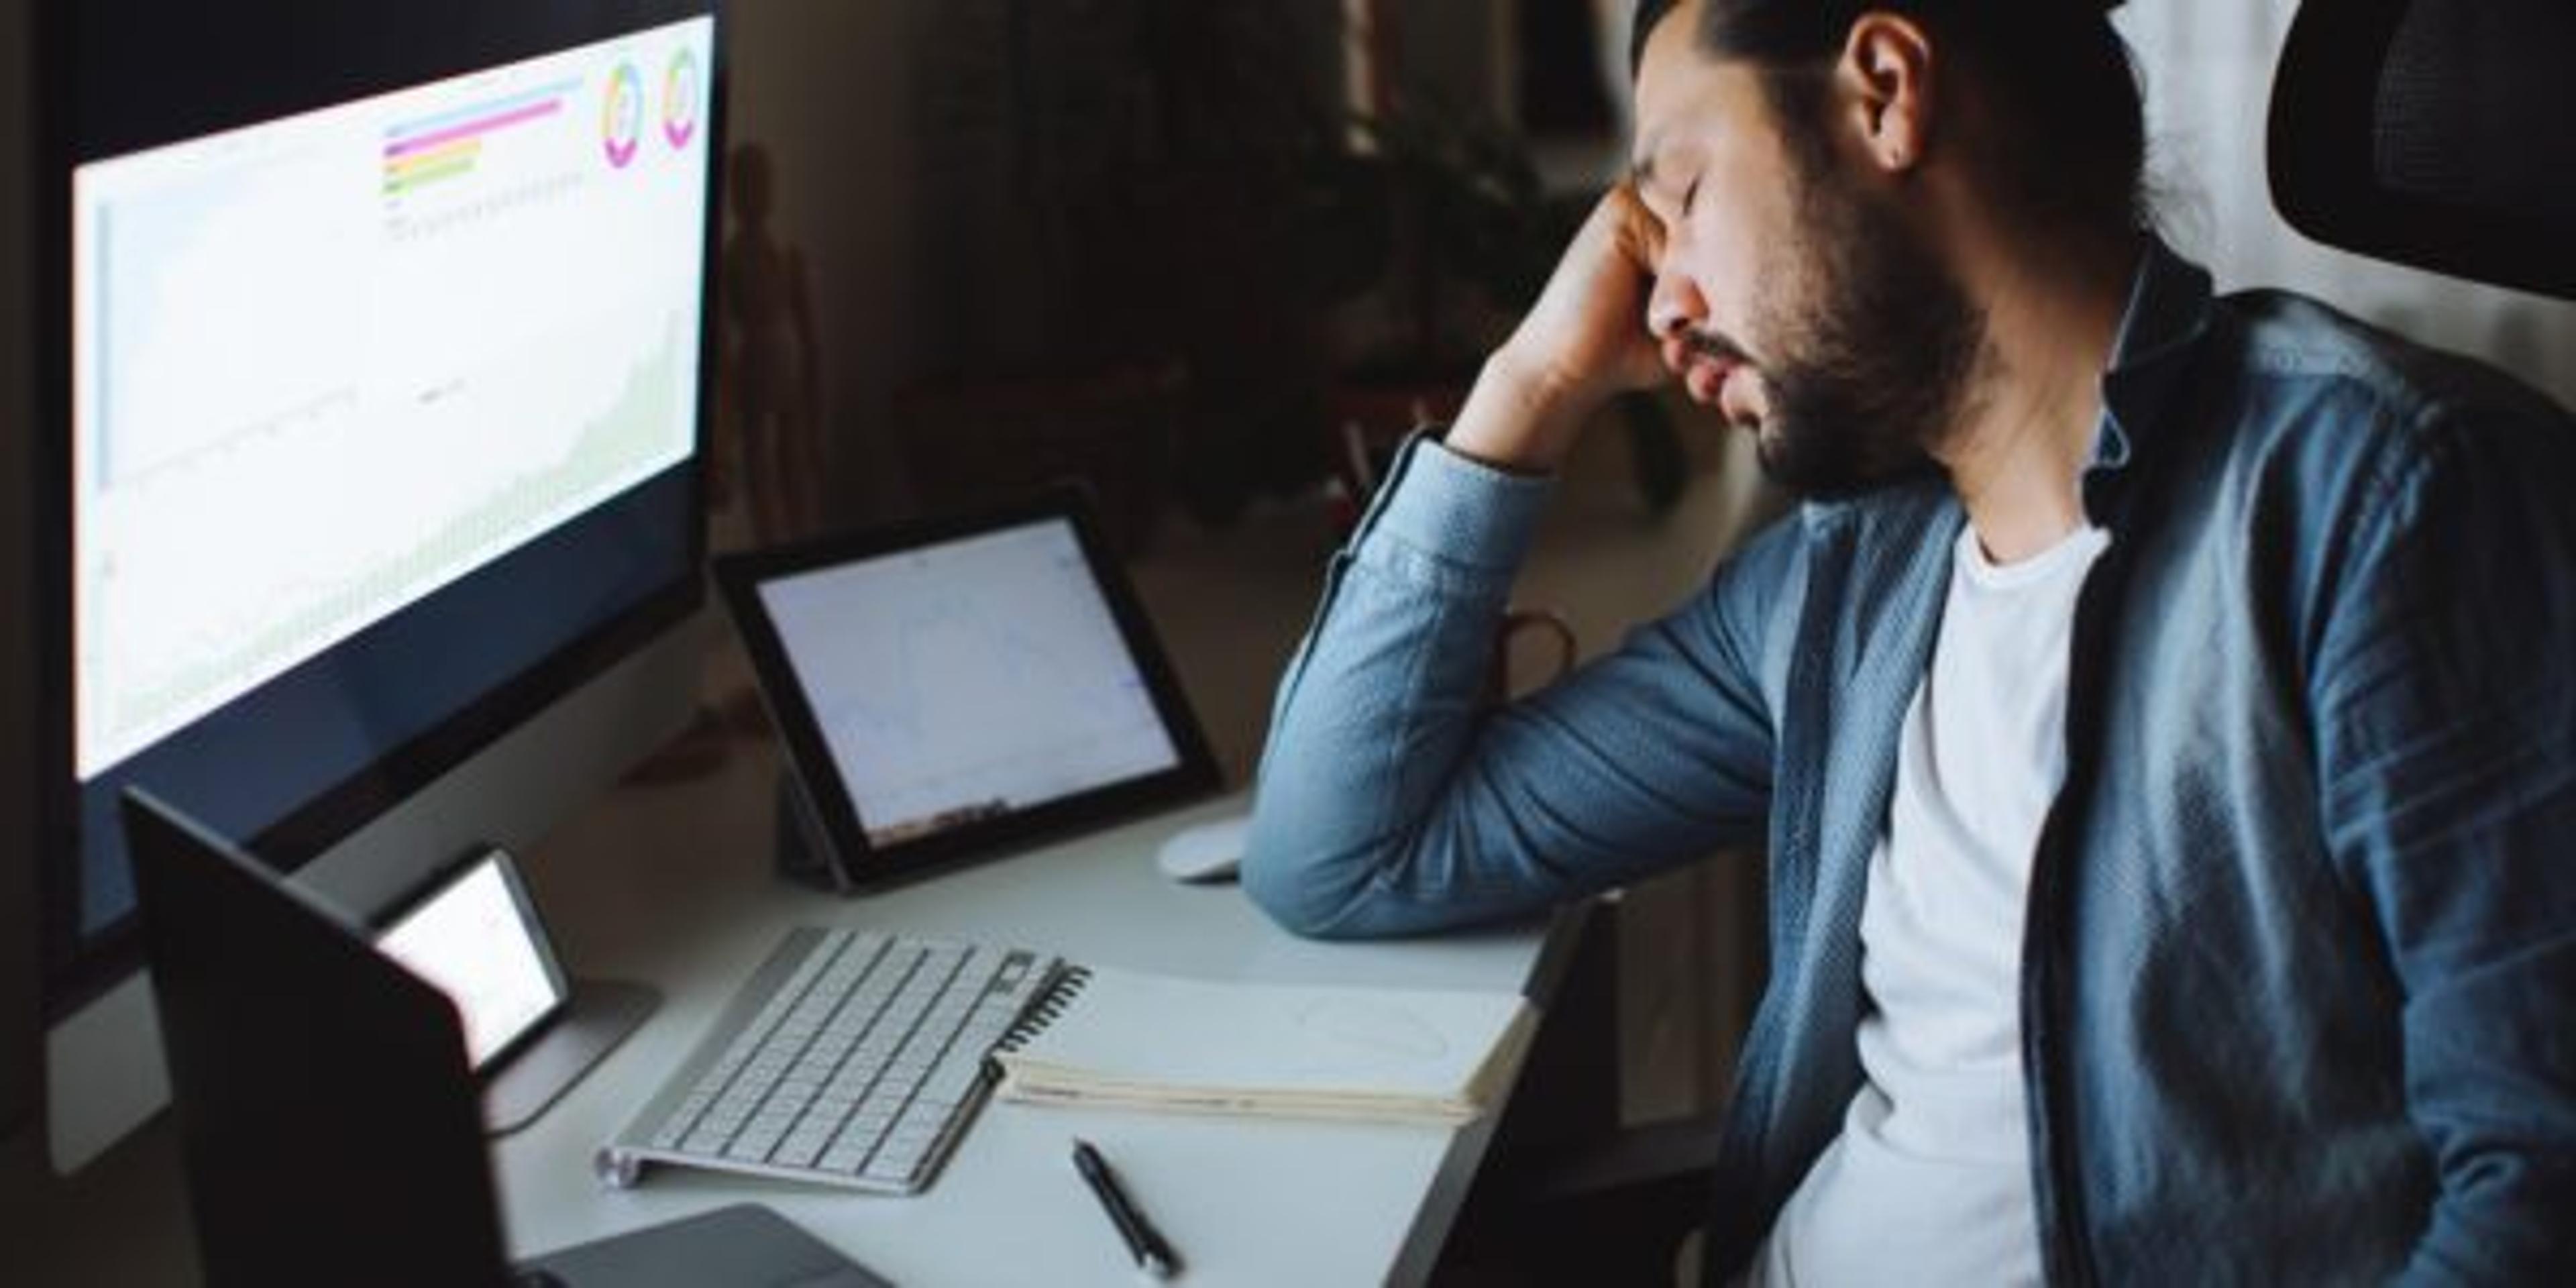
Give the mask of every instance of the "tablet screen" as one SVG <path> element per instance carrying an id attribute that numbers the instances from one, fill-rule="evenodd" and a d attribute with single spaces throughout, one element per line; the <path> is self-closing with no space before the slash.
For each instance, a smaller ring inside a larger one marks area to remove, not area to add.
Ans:
<path id="1" fill-rule="evenodd" d="M 997 511 L 926 519 L 716 559 L 715 572 L 838 877 L 857 885 L 924 862 L 994 854 L 1009 843 L 1062 832 L 1213 791 L 1220 781 L 1212 756 L 1122 567 L 1103 553 L 1083 492 L 1061 488 Z"/>
<path id="2" fill-rule="evenodd" d="M 1067 520 L 1052 519 L 764 581 L 757 589 L 872 848 L 883 847 L 1012 813 L 1178 765 L 1180 756 Z"/>

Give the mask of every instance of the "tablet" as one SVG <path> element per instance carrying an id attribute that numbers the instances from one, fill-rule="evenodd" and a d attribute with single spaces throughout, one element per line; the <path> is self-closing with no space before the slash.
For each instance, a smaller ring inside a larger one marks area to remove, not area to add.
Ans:
<path id="1" fill-rule="evenodd" d="M 1085 491 L 1065 486 L 987 513 L 919 520 L 785 547 L 716 557 L 713 570 L 838 879 L 859 887 L 935 863 L 980 857 L 1212 793 L 1221 780 L 1202 732 L 1121 567 L 1103 553 Z"/>

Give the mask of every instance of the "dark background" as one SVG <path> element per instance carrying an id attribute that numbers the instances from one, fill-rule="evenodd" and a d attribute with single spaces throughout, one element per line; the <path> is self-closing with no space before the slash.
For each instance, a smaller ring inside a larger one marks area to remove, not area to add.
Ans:
<path id="1" fill-rule="evenodd" d="M 1463 140 L 1496 137 L 1527 100 L 1533 122 L 1607 139 L 1604 104 L 1589 104 L 1588 0 L 1533 0 L 1555 57 L 1532 69 L 1508 59 L 1527 14 L 1484 0 L 1385 0 L 1378 83 L 1420 114 L 1428 178 L 1399 193 L 1386 165 L 1346 165 L 1355 116 L 1342 34 L 1343 0 L 738 0 L 730 6 L 730 136 L 766 146 L 776 159 L 776 231 L 805 258 L 819 338 L 817 427 L 829 456 L 824 527 L 905 515 L 1072 471 L 1091 476 L 1128 551 L 1143 551 L 1160 530 L 1225 527 L 1248 506 L 1310 494 L 1326 472 L 1326 412 L 1336 380 L 1361 363 L 1402 368 L 1471 360 L 1507 308 L 1492 280 L 1512 247 L 1459 262 L 1440 246 L 1515 236 L 1527 192 L 1462 206 L 1422 185 L 1472 192 L 1496 170 L 1454 155 Z M 33 180 L 32 0 L 0 0 L 0 1137 L 27 1125 L 39 1085 L 31 745 L 31 510 L 39 380 L 58 377 L 35 368 L 31 217 L 49 199 Z M 327 42 L 356 71 L 386 16 L 370 5 L 347 41 Z M 168 11 L 220 33 L 223 7 L 166 5 Z M 1444 278 L 1428 320 L 1412 316 L 1427 273 Z M 740 522 L 718 497 L 717 540 L 746 541 Z M 165 30 L 157 44 L 181 59 L 203 51 Z"/>

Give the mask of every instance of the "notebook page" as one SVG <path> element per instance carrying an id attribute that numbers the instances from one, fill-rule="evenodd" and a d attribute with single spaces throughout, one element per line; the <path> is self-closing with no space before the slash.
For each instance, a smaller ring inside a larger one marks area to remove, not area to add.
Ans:
<path id="1" fill-rule="evenodd" d="M 1451 1100 L 1469 1096 L 1476 1076 L 1509 1034 L 1527 1003 L 1516 994 L 1436 990 L 1300 986 L 1209 981 L 1098 968 L 1068 1008 L 1002 1062 L 1036 1080 L 1049 1067 L 1086 1079 L 1149 1086 Z"/>

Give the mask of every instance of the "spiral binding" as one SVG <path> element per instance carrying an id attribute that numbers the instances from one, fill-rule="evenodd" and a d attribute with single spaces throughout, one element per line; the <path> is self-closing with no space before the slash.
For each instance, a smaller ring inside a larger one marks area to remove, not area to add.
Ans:
<path id="1" fill-rule="evenodd" d="M 1093 976 L 1089 969 L 1078 965 L 1064 965 L 1022 1012 L 1020 1016 L 993 1046 L 995 1053 L 1016 1052 L 1068 1009 Z"/>

